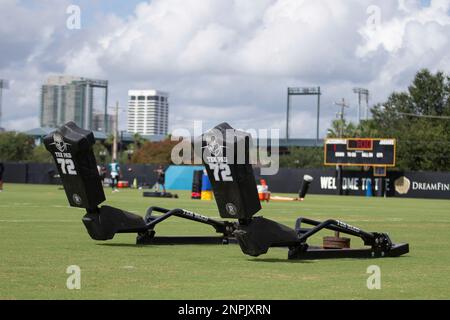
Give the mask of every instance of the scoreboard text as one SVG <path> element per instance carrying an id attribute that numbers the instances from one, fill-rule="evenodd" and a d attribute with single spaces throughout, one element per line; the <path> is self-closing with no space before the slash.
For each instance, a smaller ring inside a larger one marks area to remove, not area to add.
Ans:
<path id="1" fill-rule="evenodd" d="M 358 166 L 387 167 L 394 167 L 396 160 L 396 139 L 338 139 L 329 139 L 325 140 L 324 150 L 325 154 L 324 155 L 325 165 Z"/>

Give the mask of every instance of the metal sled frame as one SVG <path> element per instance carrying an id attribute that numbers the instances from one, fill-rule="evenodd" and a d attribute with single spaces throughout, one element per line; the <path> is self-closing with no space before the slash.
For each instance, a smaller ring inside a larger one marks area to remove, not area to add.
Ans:
<path id="1" fill-rule="evenodd" d="M 223 244 L 236 243 L 233 233 L 236 228 L 236 224 L 230 222 L 217 220 L 192 212 L 182 209 L 168 209 L 157 207 L 149 207 L 144 218 L 138 215 L 115 208 L 107 206 L 103 206 L 94 210 L 87 210 L 87 213 L 82 220 L 91 238 L 103 241 L 112 239 L 116 234 L 125 233 L 137 233 L 136 244 L 141 245 L 209 244 Z M 156 236 L 155 226 L 171 217 L 177 217 L 212 226 L 220 236 Z M 154 212 L 163 213 L 157 217 Z"/>
<path id="2" fill-rule="evenodd" d="M 386 233 L 367 232 L 337 220 L 329 220 L 322 222 L 304 218 L 299 218 L 294 229 L 256 215 L 262 208 L 258 196 L 254 174 L 249 159 L 251 136 L 244 132 L 235 130 L 225 122 L 216 127 L 220 132 L 233 131 L 228 141 L 222 141 L 223 150 L 219 148 L 223 156 L 220 162 L 215 154 L 202 158 L 214 191 L 219 215 L 224 219 L 233 219 L 237 222 L 220 221 L 183 209 L 168 209 L 157 207 L 150 207 L 147 211 L 145 217 L 109 206 L 98 206 L 106 200 L 92 147 L 95 143 L 93 132 L 78 128 L 75 123 L 70 122 L 44 138 L 44 143 L 47 149 L 53 156 L 63 183 L 67 198 L 71 207 L 84 208 L 87 212 L 82 221 L 92 239 L 103 241 L 113 239 L 117 233 L 137 233 L 136 243 L 142 245 L 199 244 L 219 244 L 238 243 L 243 253 L 255 257 L 265 254 L 272 247 L 284 247 L 289 249 L 288 259 L 358 258 L 371 258 L 396 257 L 409 252 L 409 244 L 393 244 Z M 176 217 L 212 226 L 220 236 L 192 236 L 162 237 L 156 236 L 155 226 L 171 217 Z M 325 229 L 361 238 L 366 248 L 360 249 L 326 249 L 307 245 L 308 238 Z M 228 155 L 237 159 L 228 163 L 226 147 L 229 141 L 234 144 L 235 150 L 239 150 L 238 144 L 244 144 L 245 160 L 243 164 L 238 163 L 236 153 Z M 305 198 L 310 180 L 305 179 L 299 194 L 299 198 Z M 207 141 L 218 141 L 206 139 L 206 134 L 199 139 L 205 151 L 216 149 L 207 147 Z M 221 166 L 223 170 L 221 178 L 216 175 Z M 309 224 L 310 228 L 303 227 Z"/>
<path id="3" fill-rule="evenodd" d="M 317 221 L 305 218 L 297 218 L 295 229 L 299 237 L 299 244 L 289 248 L 289 259 L 313 260 L 318 259 L 347 258 L 370 258 L 397 257 L 409 252 L 409 244 L 393 244 L 387 234 L 367 232 L 349 225 L 340 221 L 331 219 L 324 222 Z M 324 249 L 320 247 L 309 246 L 306 242 L 309 238 L 323 229 L 335 231 L 345 234 L 361 238 L 366 246 L 370 246 L 370 248 L 350 249 Z M 314 226 L 313 228 L 302 228 L 302 224 Z"/>
<path id="4" fill-rule="evenodd" d="M 181 209 L 171 209 L 173 210 L 157 207 L 150 207 L 147 210 L 144 220 L 148 229 L 144 232 L 138 233 L 136 244 L 143 245 L 155 244 L 156 245 L 169 245 L 192 244 L 223 244 L 236 243 L 236 240 L 233 235 L 236 228 L 236 224 L 230 222 L 217 220 L 192 212 Z M 156 225 L 173 216 L 181 218 L 212 226 L 218 234 L 223 234 L 220 236 L 161 236 L 155 237 L 155 233 L 154 229 Z M 162 215 L 156 216 L 153 213 L 156 212 L 162 213 Z"/>
<path id="5" fill-rule="evenodd" d="M 240 244 L 244 253 L 253 256 L 258 256 L 267 252 L 270 247 L 278 247 L 289 248 L 288 259 L 293 260 L 310 260 L 344 258 L 371 258 L 394 257 L 400 256 L 409 252 L 409 244 L 393 244 L 387 234 L 367 232 L 340 221 L 331 219 L 324 222 L 317 221 L 306 218 L 298 218 L 294 230 L 269 220 L 259 217 L 238 223 L 217 220 L 183 209 L 169 209 L 157 207 L 149 207 L 144 218 L 112 207 L 102 207 L 98 212 L 88 214 L 82 219 L 91 237 L 97 240 L 107 240 L 119 233 L 137 233 L 136 245 L 215 245 Z M 155 226 L 171 217 L 177 217 L 211 226 L 222 236 L 156 236 Z M 357 237 L 363 241 L 367 248 L 351 249 L 326 249 L 315 246 L 310 246 L 306 241 L 311 237 L 322 230 L 330 230 Z M 254 221 L 270 222 L 269 232 L 272 227 L 285 229 L 280 233 L 273 231 L 273 233 L 278 233 L 276 240 L 271 239 L 270 232 L 266 237 L 263 230 L 263 236 L 268 242 L 261 247 L 261 243 L 257 240 L 258 250 L 248 250 L 249 243 L 242 239 L 243 229 Z M 101 222 L 102 214 L 104 221 L 108 221 L 109 232 L 107 237 L 97 231 L 105 227 Z M 115 219 L 121 216 L 120 223 L 113 223 Z M 312 228 L 303 228 L 302 225 L 310 225 Z M 91 216 L 100 217 L 97 222 Z M 111 227 L 111 224 L 117 224 L 117 228 Z M 154 215 L 155 211 L 162 215 Z M 110 216 L 105 217 L 109 214 L 113 215 L 114 219 Z"/>

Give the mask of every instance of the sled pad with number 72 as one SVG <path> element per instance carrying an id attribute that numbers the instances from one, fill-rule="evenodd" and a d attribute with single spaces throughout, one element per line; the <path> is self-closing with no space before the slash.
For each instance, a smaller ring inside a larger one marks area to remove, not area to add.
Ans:
<path id="1" fill-rule="evenodd" d="M 261 205 L 258 197 L 257 188 L 250 159 L 250 151 L 252 147 L 252 140 L 251 135 L 245 132 L 233 129 L 228 123 L 223 123 L 208 131 L 195 141 L 195 151 L 201 151 L 204 163 L 213 188 L 214 195 L 217 203 L 221 218 L 231 218 L 243 220 L 251 219 L 254 214 L 261 210 Z"/>
<path id="2" fill-rule="evenodd" d="M 69 122 L 44 138 L 44 143 L 47 150 L 52 154 L 64 187 L 70 206 L 89 209 L 94 209 L 106 199 L 98 172 L 95 158 L 92 150 L 95 140 L 92 132 L 84 130 L 76 126 L 75 122 Z"/>

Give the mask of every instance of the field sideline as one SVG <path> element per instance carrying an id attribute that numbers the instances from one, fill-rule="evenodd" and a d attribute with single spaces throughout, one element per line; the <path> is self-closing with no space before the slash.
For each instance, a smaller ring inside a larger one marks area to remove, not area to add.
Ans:
<path id="1" fill-rule="evenodd" d="M 395 242 L 409 242 L 411 252 L 404 257 L 374 260 L 360 260 L 288 261 L 286 249 L 271 249 L 267 255 L 257 258 L 244 256 L 238 246 L 134 246 L 135 235 L 119 235 L 110 242 L 96 242 L 90 239 L 81 221 L 83 210 L 68 207 L 64 192 L 53 186 L 19 185 L 5 184 L 5 192 L 0 193 L 0 299 L 262 299 L 450 299 L 450 201 L 319 196 L 309 196 L 305 203 L 264 203 L 261 215 L 293 227 L 297 216 L 303 216 L 318 219 L 336 218 L 370 231 L 388 232 Z M 156 205 L 171 208 L 179 207 L 218 218 L 215 202 L 192 201 L 186 192 L 180 193 L 181 200 L 157 200 L 142 197 L 142 191 L 128 190 L 113 194 L 107 189 L 107 204 L 144 215 L 147 206 Z M 213 228 L 173 217 L 159 226 L 156 234 L 177 235 L 186 234 L 213 235 Z M 81 290 L 67 290 L 66 285 L 66 268 L 70 265 L 79 265 L 82 271 Z M 382 290 L 367 290 L 367 268 L 374 264 L 380 266 L 382 274 Z M 354 247 L 361 245 L 361 241 L 355 238 L 352 242 Z M 322 233 L 314 241 L 320 242 Z"/>

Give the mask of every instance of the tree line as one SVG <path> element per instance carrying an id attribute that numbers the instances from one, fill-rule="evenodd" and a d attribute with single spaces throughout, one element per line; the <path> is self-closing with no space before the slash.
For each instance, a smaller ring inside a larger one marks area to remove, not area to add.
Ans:
<path id="1" fill-rule="evenodd" d="M 385 102 L 376 104 L 371 111 L 372 115 L 371 119 L 362 121 L 360 124 L 338 119 L 332 122 L 326 137 L 363 138 L 397 138 L 397 164 L 399 169 L 417 171 L 450 171 L 450 76 L 441 71 L 433 73 L 424 68 L 417 73 L 405 92 L 393 92 Z M 127 146 L 121 145 L 119 149 L 119 161 L 123 163 L 150 164 L 170 164 L 171 149 L 178 143 L 171 141 L 170 137 L 160 142 L 146 141 L 136 133 L 132 143 Z M 11 161 L 52 162 L 51 157 L 43 145 L 36 145 L 33 139 L 23 133 L 13 132 L 0 133 L 0 161 Z M 280 157 L 280 166 L 295 168 L 323 168 L 323 148 L 290 148 L 288 154 Z M 111 161 L 112 142 L 112 135 L 106 141 L 96 143 L 93 149 L 99 163 L 106 163 Z"/>
<path id="2" fill-rule="evenodd" d="M 386 102 L 375 105 L 372 111 L 372 119 L 361 122 L 358 126 L 350 122 L 335 120 L 328 132 L 328 137 L 337 137 L 342 130 L 344 136 L 350 138 L 358 137 L 371 138 L 395 138 L 397 142 L 397 165 L 400 169 L 416 171 L 450 171 L 450 77 L 442 72 L 432 73 L 428 70 L 420 70 L 406 91 L 391 93 Z"/>

